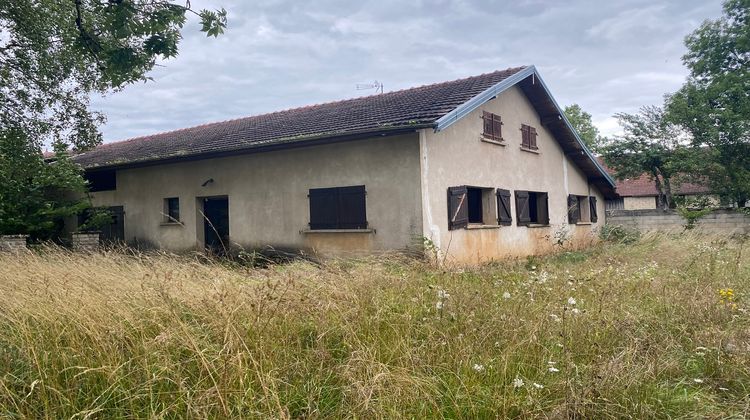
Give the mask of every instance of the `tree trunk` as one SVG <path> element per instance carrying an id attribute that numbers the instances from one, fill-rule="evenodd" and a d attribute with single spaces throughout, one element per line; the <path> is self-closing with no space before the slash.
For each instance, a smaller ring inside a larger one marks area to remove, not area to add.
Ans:
<path id="1" fill-rule="evenodd" d="M 652 173 L 657 191 L 657 208 L 665 209 L 665 204 L 663 188 L 660 178 L 656 170 L 652 172 Z"/>

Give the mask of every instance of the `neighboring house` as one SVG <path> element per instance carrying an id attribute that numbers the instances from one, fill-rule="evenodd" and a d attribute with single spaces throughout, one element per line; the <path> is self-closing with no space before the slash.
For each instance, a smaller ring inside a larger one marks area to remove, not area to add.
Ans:
<path id="1" fill-rule="evenodd" d="M 635 210 L 658 209 L 658 193 L 655 182 L 648 175 L 644 174 L 637 178 L 620 180 L 616 180 L 616 191 L 619 197 L 607 200 L 606 205 L 606 210 Z M 675 183 L 672 188 L 674 198 L 689 197 L 708 196 L 714 202 L 718 203 L 718 198 L 710 195 L 710 191 L 708 186 L 690 183 Z"/>
<path id="2" fill-rule="evenodd" d="M 581 246 L 595 240 L 596 229 L 604 223 L 604 198 L 614 198 L 614 181 L 590 154 L 574 131 L 533 66 L 508 69 L 474 77 L 383 94 L 311 106 L 194 127 L 104 145 L 75 157 L 90 179 L 94 205 L 110 207 L 117 213 L 116 223 L 106 228 L 107 236 L 177 251 L 210 248 L 218 251 L 229 245 L 250 249 L 271 247 L 330 256 L 392 251 L 421 251 L 425 245 L 438 250 L 448 261 L 471 262 L 548 252 L 562 233 Z"/>

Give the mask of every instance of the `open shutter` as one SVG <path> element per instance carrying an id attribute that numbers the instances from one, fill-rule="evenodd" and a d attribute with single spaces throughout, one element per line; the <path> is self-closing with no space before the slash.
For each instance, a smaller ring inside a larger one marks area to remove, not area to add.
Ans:
<path id="1" fill-rule="evenodd" d="M 493 135 L 495 140 L 502 140 L 502 124 L 501 117 L 498 115 L 492 114 L 492 123 Z"/>
<path id="2" fill-rule="evenodd" d="M 512 224 L 512 217 L 510 199 L 511 194 L 509 190 L 501 189 L 497 189 L 496 195 L 497 197 L 498 221 L 498 224 L 508 226 Z"/>
<path id="3" fill-rule="evenodd" d="M 596 223 L 598 221 L 597 208 L 597 198 L 593 196 L 589 196 L 590 214 L 590 219 L 592 223 Z"/>
<path id="4" fill-rule="evenodd" d="M 339 229 L 367 229 L 367 223 L 366 216 L 365 185 L 358 186 L 342 187 L 338 188 L 339 216 Z"/>
<path id="5" fill-rule="evenodd" d="M 537 133 L 535 128 L 533 127 L 528 127 L 529 134 L 528 135 L 529 139 L 528 144 L 529 144 L 529 148 L 533 149 L 537 149 Z"/>
<path id="6" fill-rule="evenodd" d="M 449 230 L 459 229 L 468 226 L 468 192 L 466 186 L 461 186 L 457 187 L 448 187 L 448 226 Z"/>
<path id="7" fill-rule="evenodd" d="M 319 188 L 309 190 L 310 218 L 310 229 L 334 229 L 338 228 L 338 197 L 337 188 Z"/>
<path id="8" fill-rule="evenodd" d="M 483 116 L 482 114 L 483 122 L 483 135 L 488 138 L 494 138 L 493 133 L 493 114 L 483 110 Z"/>
<path id="9" fill-rule="evenodd" d="M 578 197 L 574 195 L 569 195 L 567 199 L 568 213 L 568 218 L 569 224 L 574 224 L 580 221 L 580 211 L 578 201 Z"/>
<path id="10" fill-rule="evenodd" d="M 537 193 L 537 209 L 538 213 L 537 215 L 537 219 L 540 224 L 549 225 L 548 193 Z"/>
<path id="11" fill-rule="evenodd" d="M 517 226 L 525 226 L 529 224 L 531 219 L 529 213 L 529 195 L 528 191 L 515 191 L 516 206 Z"/>

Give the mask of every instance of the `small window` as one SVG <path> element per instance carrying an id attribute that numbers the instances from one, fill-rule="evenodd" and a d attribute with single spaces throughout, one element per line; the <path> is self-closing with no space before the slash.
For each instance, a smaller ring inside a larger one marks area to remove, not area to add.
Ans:
<path id="1" fill-rule="evenodd" d="M 116 171 L 112 170 L 102 170 L 100 171 L 86 171 L 83 176 L 88 184 L 89 191 L 94 192 L 116 190 Z"/>
<path id="2" fill-rule="evenodd" d="M 172 197 L 170 198 L 164 198 L 164 213 L 165 217 L 164 222 L 167 223 L 180 223 L 179 197 Z"/>
<path id="3" fill-rule="evenodd" d="M 537 143 L 537 132 L 535 128 L 528 125 L 522 124 L 521 128 L 522 136 L 522 142 L 521 147 L 532 150 L 538 150 Z"/>
<path id="4" fill-rule="evenodd" d="M 594 221 L 592 215 L 590 198 L 587 196 L 569 195 L 567 200 L 568 204 L 568 219 L 570 224 L 581 223 L 588 223 Z M 595 208 L 594 213 L 595 215 Z"/>
<path id="5" fill-rule="evenodd" d="M 516 201 L 516 208 L 517 222 L 518 226 L 541 225 L 549 225 L 548 198 L 548 194 L 545 192 L 521 191 L 515 191 Z"/>
<path id="6" fill-rule="evenodd" d="M 449 231 L 465 227 L 470 224 L 479 225 L 498 225 L 495 191 L 493 188 L 486 188 L 476 187 L 461 186 L 448 188 Z"/>
<path id="7" fill-rule="evenodd" d="M 335 229 L 365 229 L 369 226 L 366 218 L 365 185 L 356 186 L 310 189 L 309 193 L 310 215 L 310 229 L 314 230 Z"/>
<path id="8" fill-rule="evenodd" d="M 483 110 L 483 136 L 484 138 L 496 141 L 502 141 L 502 122 L 500 116 Z"/>

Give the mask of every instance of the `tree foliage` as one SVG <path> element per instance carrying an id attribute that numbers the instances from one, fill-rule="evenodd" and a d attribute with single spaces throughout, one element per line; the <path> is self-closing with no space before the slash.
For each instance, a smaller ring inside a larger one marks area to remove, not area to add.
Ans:
<path id="1" fill-rule="evenodd" d="M 50 201 L 49 190 L 68 186 L 76 190 L 83 181 L 80 173 L 63 155 L 64 149 L 84 150 L 98 145 L 102 140 L 97 127 L 103 120 L 103 116 L 89 109 L 89 94 L 116 91 L 131 83 L 148 80 L 148 73 L 160 60 L 175 57 L 188 13 L 198 15 L 202 25 L 201 30 L 209 36 L 218 36 L 226 26 L 225 10 L 193 10 L 189 3 L 179 4 L 164 0 L 14 0 L 0 2 L 0 141 L 1 145 L 0 224 L 2 231 L 37 230 L 50 225 L 52 216 L 59 216 L 60 207 Z M 53 144 L 58 153 L 56 165 L 43 165 L 41 149 L 43 144 Z"/>
<path id="2" fill-rule="evenodd" d="M 692 136 L 692 154 L 685 162 L 691 167 L 688 172 L 706 179 L 714 192 L 742 206 L 750 197 L 750 0 L 729 0 L 724 3 L 724 16 L 715 20 L 708 20 L 686 38 L 687 53 L 682 59 L 690 71 L 690 77 L 683 87 L 667 99 L 668 118 L 688 129 Z"/>
<path id="3" fill-rule="evenodd" d="M 616 177 L 620 179 L 639 177 L 645 173 L 655 182 L 659 196 L 659 207 L 666 209 L 674 205 L 671 188 L 673 178 L 682 170 L 683 152 L 684 148 L 681 143 L 686 136 L 679 127 L 667 121 L 661 108 L 653 106 L 642 107 L 638 114 L 619 113 L 615 115 L 624 131 L 624 135 L 616 136 L 606 145 L 601 148 L 606 164 L 616 171 Z"/>
<path id="4" fill-rule="evenodd" d="M 598 151 L 604 142 L 604 138 L 600 134 L 598 129 L 593 125 L 591 113 L 585 112 L 577 103 L 569 106 L 565 107 L 564 112 L 568 120 L 576 130 L 588 148 L 593 151 Z"/>

